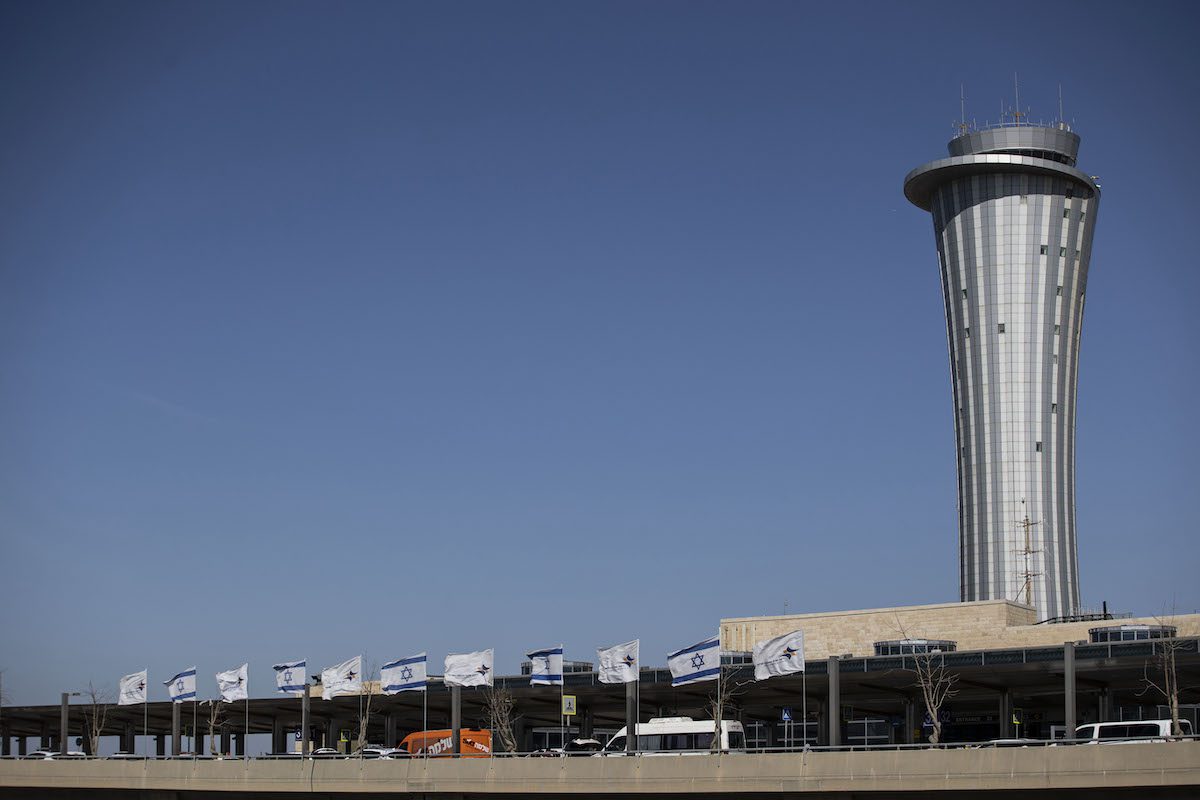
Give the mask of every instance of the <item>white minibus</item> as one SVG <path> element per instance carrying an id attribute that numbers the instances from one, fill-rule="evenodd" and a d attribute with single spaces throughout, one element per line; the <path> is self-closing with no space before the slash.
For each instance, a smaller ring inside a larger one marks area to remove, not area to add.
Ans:
<path id="1" fill-rule="evenodd" d="M 1172 736 L 1172 723 L 1170 719 L 1161 720 L 1134 720 L 1094 723 L 1078 726 L 1075 730 L 1075 739 L 1103 743 L 1133 740 L 1162 740 Z M 1190 720 L 1180 719 L 1181 733 L 1187 737 L 1193 734 Z"/>
<path id="2" fill-rule="evenodd" d="M 664 717 L 637 724 L 637 751 L 649 755 L 682 754 L 701 754 L 711 752 L 715 725 L 713 720 L 695 720 L 690 717 Z M 745 752 L 745 736 L 742 723 L 730 720 L 722 720 L 720 746 L 723 752 Z M 627 730 L 623 726 L 609 741 L 599 756 L 625 755 Z"/>

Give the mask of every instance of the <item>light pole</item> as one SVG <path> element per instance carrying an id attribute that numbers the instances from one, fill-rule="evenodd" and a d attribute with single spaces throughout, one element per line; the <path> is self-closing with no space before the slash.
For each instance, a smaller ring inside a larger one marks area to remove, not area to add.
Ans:
<path id="1" fill-rule="evenodd" d="M 81 692 L 62 692 L 61 697 L 60 720 L 60 734 L 59 751 L 61 756 L 66 756 L 68 752 L 69 698 L 73 696 L 80 696 Z"/>

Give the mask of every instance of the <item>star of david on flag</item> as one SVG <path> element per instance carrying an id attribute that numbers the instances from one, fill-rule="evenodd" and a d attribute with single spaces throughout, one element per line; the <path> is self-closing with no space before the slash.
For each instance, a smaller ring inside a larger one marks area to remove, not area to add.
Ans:
<path id="1" fill-rule="evenodd" d="M 672 687 L 719 678 L 720 666 L 719 637 L 713 637 L 677 651 L 668 655 L 668 666 L 672 675 Z"/>
<path id="2" fill-rule="evenodd" d="M 299 660 L 272 665 L 276 674 L 277 692 L 285 694 L 303 693 L 306 675 L 306 660 Z"/>
<path id="3" fill-rule="evenodd" d="M 196 667 L 193 666 L 164 682 L 167 687 L 170 698 L 173 702 L 182 702 L 186 700 L 196 698 Z"/>
<path id="4" fill-rule="evenodd" d="M 559 647 L 533 651 L 526 654 L 531 664 L 530 685 L 563 685 L 563 648 L 561 644 Z"/>
<path id="5" fill-rule="evenodd" d="M 382 689 L 385 694 L 394 694 L 406 691 L 425 691 L 427 687 L 427 654 L 423 652 L 416 655 L 387 663 L 381 669 L 381 681 Z"/>

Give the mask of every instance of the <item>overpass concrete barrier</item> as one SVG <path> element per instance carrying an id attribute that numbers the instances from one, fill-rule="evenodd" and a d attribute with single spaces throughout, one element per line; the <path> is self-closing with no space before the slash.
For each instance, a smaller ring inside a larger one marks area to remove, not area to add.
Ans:
<path id="1" fill-rule="evenodd" d="M 381 793 L 464 796 L 495 794 L 550 795 L 794 794 L 813 793 L 936 792 L 998 789 L 1007 791 L 1173 787 L 1200 787 L 1200 740 L 1117 746 L 1090 746 L 675 756 L 670 757 L 417 759 L 403 760 L 318 760 L 132 761 L 110 760 L 46 761 L 0 760 L 0 794 L 20 797 L 19 789 L 161 792 L 325 793 L 330 794 Z"/>

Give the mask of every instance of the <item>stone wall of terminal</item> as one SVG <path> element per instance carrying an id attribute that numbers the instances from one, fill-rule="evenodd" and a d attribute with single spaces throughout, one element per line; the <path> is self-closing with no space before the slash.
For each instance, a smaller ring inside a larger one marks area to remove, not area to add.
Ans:
<path id="1" fill-rule="evenodd" d="M 816 660 L 835 655 L 872 656 L 876 641 L 910 638 L 953 640 L 961 651 L 1062 645 L 1065 641 L 1086 641 L 1092 628 L 1126 624 L 1174 624 L 1180 636 L 1200 636 L 1200 614 L 1037 625 L 1034 608 L 1006 600 L 983 601 L 774 616 L 747 617 L 723 619 L 720 626 L 722 649 L 748 652 L 756 642 L 796 630 L 805 631 L 805 659 Z"/>

